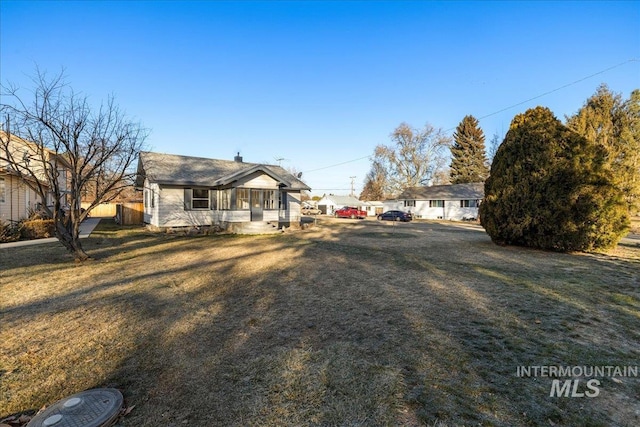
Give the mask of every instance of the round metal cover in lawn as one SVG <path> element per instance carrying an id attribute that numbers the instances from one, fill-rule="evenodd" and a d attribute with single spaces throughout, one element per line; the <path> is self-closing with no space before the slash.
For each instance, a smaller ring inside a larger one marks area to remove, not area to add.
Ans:
<path id="1" fill-rule="evenodd" d="M 37 415 L 28 423 L 26 427 L 106 427 L 111 425 L 119 416 L 123 403 L 123 395 L 116 389 L 104 388 L 84 391 L 60 400 L 47 408 L 41 413 Z"/>

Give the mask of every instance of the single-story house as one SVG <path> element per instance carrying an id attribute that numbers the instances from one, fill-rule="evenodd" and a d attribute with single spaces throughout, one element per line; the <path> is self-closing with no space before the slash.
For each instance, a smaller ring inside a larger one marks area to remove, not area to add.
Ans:
<path id="1" fill-rule="evenodd" d="M 365 201 L 367 202 L 363 202 L 363 204 L 362 209 L 366 211 L 368 217 L 376 217 L 380 214 L 381 214 L 385 211 L 384 207 L 384 203 L 381 201 Z"/>
<path id="2" fill-rule="evenodd" d="M 43 205 L 52 206 L 54 198 L 44 171 L 48 168 L 58 170 L 58 185 L 62 193 L 66 190 L 68 165 L 62 156 L 57 155 L 52 151 L 0 130 L 0 221 L 10 222 L 23 220 L 29 217 L 30 213 L 37 210 Z M 41 187 L 45 196 L 45 201 L 35 188 Z M 42 162 L 48 162 L 47 166 Z"/>
<path id="3" fill-rule="evenodd" d="M 136 186 L 143 190 L 144 223 L 160 228 L 218 226 L 233 232 L 244 233 L 262 233 L 270 229 L 298 225 L 300 221 L 301 192 L 311 189 L 296 177 L 279 166 L 244 162 L 238 154 L 233 161 L 148 152 L 142 152 L 139 159 Z"/>
<path id="4" fill-rule="evenodd" d="M 386 207 L 410 212 L 417 218 L 455 220 L 470 220 L 478 218 L 478 208 L 484 196 L 484 183 L 468 183 L 460 184 L 440 185 L 408 188 L 399 195 L 395 201 L 389 204 L 385 203 Z"/>
<path id="5" fill-rule="evenodd" d="M 339 196 L 331 194 L 327 195 L 326 194 L 317 202 L 318 209 L 320 209 L 323 214 L 333 215 L 334 211 L 346 206 L 355 207 L 362 209 L 364 203 L 355 197 L 351 196 Z"/>

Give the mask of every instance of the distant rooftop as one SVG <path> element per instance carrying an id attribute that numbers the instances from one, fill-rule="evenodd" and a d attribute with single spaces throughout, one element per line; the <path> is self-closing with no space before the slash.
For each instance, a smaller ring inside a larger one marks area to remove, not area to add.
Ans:
<path id="1" fill-rule="evenodd" d="M 468 183 L 464 184 L 458 184 L 442 185 L 418 187 L 411 187 L 402 192 L 397 198 L 401 200 L 453 200 L 482 199 L 484 196 L 484 183 Z"/>

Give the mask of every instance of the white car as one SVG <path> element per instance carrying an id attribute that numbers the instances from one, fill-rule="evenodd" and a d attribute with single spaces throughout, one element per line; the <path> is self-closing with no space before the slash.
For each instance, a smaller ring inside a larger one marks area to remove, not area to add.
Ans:
<path id="1" fill-rule="evenodd" d="M 309 207 L 302 207 L 301 210 L 301 214 L 306 215 L 317 215 L 321 214 L 321 210 L 319 209 L 308 206 Z"/>

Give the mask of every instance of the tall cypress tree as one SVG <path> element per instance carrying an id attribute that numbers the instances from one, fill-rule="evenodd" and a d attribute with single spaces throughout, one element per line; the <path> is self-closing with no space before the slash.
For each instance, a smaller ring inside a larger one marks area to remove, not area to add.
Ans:
<path id="1" fill-rule="evenodd" d="M 488 176 L 489 171 L 485 148 L 485 137 L 477 119 L 470 115 L 464 117 L 460 124 L 458 125 L 454 134 L 454 144 L 451 148 L 452 159 L 450 167 L 451 182 L 454 184 L 478 182 L 484 182 Z"/>
<path id="2" fill-rule="evenodd" d="M 520 245 L 562 251 L 586 251 L 612 247 L 625 235 L 629 225 L 628 213 L 620 189 L 616 187 L 611 171 L 606 161 L 607 152 L 602 146 L 563 126 L 548 108 L 537 107 L 514 117 L 509 130 L 492 163 L 490 176 L 485 183 L 485 198 L 480 206 L 481 223 L 494 242 L 501 244 Z"/>

